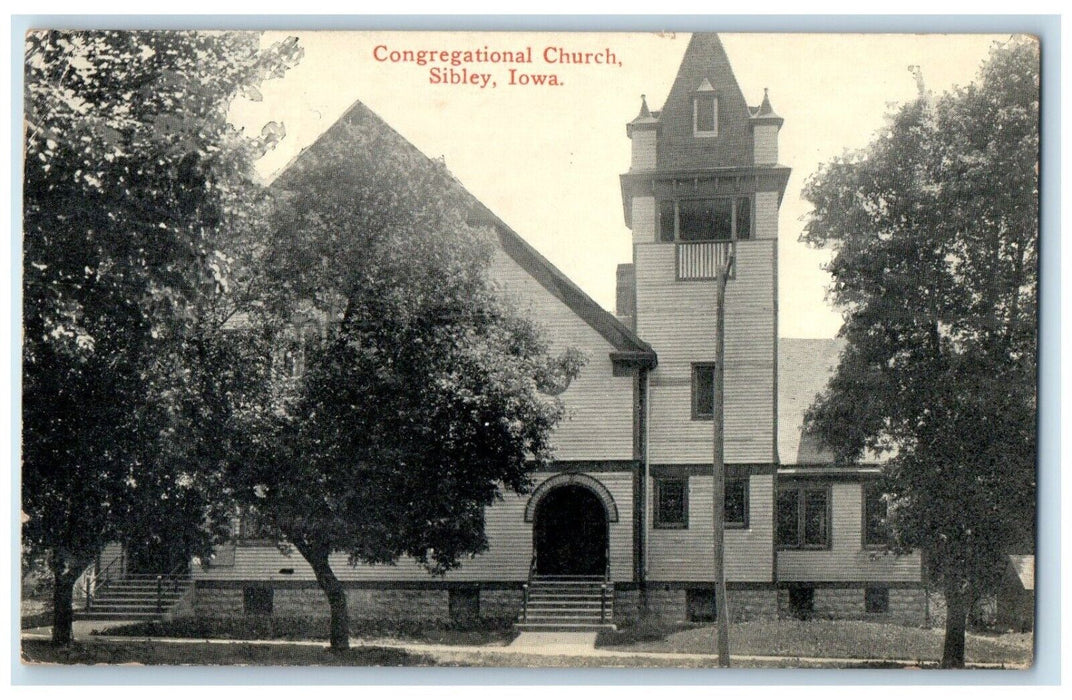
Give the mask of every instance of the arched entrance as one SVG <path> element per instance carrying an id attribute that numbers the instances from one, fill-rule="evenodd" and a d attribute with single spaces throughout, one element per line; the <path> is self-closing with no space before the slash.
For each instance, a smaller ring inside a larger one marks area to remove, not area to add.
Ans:
<path id="1" fill-rule="evenodd" d="M 534 543 L 536 554 L 536 573 L 540 575 L 603 575 L 607 566 L 608 514 L 603 502 L 591 489 L 575 483 L 568 483 L 549 490 L 536 505 L 534 515 Z"/>

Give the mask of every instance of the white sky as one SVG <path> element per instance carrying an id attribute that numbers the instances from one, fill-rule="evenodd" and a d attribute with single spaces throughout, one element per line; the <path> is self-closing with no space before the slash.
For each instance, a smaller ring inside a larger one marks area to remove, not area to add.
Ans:
<path id="1" fill-rule="evenodd" d="M 624 127 L 638 112 L 642 93 L 653 110 L 662 108 L 690 36 L 686 35 L 563 33 L 297 32 L 306 53 L 302 63 L 283 79 L 264 84 L 262 102 L 235 105 L 234 120 L 256 133 L 267 120 L 283 121 L 288 136 L 257 165 L 270 177 L 334 123 L 350 104 L 359 99 L 427 155 L 445 158 L 447 166 L 464 185 L 603 306 L 613 311 L 616 264 L 631 260 L 631 234 L 624 224 L 618 175 L 628 170 L 631 146 Z M 863 148 L 882 125 L 891 104 L 912 99 L 917 85 L 907 66 L 920 65 L 928 88 L 937 92 L 972 82 L 993 41 L 1008 37 L 977 35 L 722 34 L 722 40 L 747 103 L 757 105 L 767 87 L 775 111 L 786 120 L 780 135 L 779 161 L 793 168 L 779 218 L 779 332 L 782 337 L 832 337 L 840 326 L 840 315 L 824 301 L 829 278 L 820 268 L 828 255 L 797 242 L 809 207 L 799 196 L 804 182 L 818 166 L 847 149 Z M 557 73 L 564 86 L 508 86 L 508 64 L 467 65 L 475 72 L 490 73 L 498 87 L 429 84 L 429 66 L 375 61 L 372 49 L 381 44 L 393 49 L 533 49 L 535 63 L 516 67 L 522 72 Z M 622 66 L 550 66 L 539 58 L 545 46 L 560 46 L 572 51 L 614 51 Z M 266 35 L 269 42 L 289 34 Z"/>

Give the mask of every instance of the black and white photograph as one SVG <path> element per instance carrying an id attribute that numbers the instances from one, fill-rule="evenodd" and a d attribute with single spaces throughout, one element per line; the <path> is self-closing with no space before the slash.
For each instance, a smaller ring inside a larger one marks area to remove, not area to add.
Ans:
<path id="1" fill-rule="evenodd" d="M 1040 55 L 1050 47 L 1033 34 L 476 31 L 91 30 L 38 27 L 24 34 L 21 269 L 19 454 L 21 663 L 32 667 L 128 665 L 745 669 L 920 669 L 1029 670 L 1037 660 L 1035 587 L 1039 464 Z"/>

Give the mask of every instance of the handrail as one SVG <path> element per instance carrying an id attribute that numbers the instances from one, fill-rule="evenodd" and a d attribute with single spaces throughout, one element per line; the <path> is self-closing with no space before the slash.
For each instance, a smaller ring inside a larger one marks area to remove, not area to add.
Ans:
<path id="1" fill-rule="evenodd" d="M 119 553 L 102 569 L 94 573 L 92 572 L 86 577 L 85 586 L 85 592 L 86 602 L 85 609 L 87 613 L 91 611 L 93 598 L 106 588 L 112 579 L 109 573 L 114 565 L 120 561 L 120 568 L 124 568 L 122 563 L 125 562 L 125 549 L 121 549 Z"/>
<path id="2" fill-rule="evenodd" d="M 522 623 L 527 623 L 527 611 L 529 603 L 530 584 L 535 576 L 536 570 L 537 553 L 534 546 L 534 548 L 530 563 L 528 579 L 522 586 L 523 601 L 522 616 Z"/>
<path id="3" fill-rule="evenodd" d="M 609 538 L 608 536 L 605 548 L 605 565 L 604 580 L 601 586 L 601 601 L 600 618 L 601 624 L 606 624 L 606 614 L 608 587 L 611 579 L 611 564 Z"/>
<path id="4" fill-rule="evenodd" d="M 180 571 L 187 565 L 183 561 L 166 574 L 156 576 L 157 589 L 157 614 L 163 613 L 163 604 L 164 582 L 167 581 L 169 585 L 169 592 L 174 593 L 178 591 L 179 584 L 185 577 L 180 575 Z"/>

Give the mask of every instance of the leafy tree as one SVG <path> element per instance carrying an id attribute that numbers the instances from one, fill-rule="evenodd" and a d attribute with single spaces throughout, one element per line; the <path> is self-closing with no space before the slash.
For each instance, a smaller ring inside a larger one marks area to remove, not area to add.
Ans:
<path id="1" fill-rule="evenodd" d="M 978 596 L 994 590 L 1003 571 L 1007 554 L 1033 548 L 1035 508 L 1039 113 L 1039 58 L 1037 41 L 1019 36 L 994 49 L 976 83 L 936 98 L 924 92 L 894 113 L 889 127 L 862 153 L 844 156 L 821 168 L 804 189 L 815 209 L 802 237 L 810 245 L 833 248 L 831 297 L 844 309 L 846 346 L 834 378 L 808 414 L 809 423 L 843 461 L 857 459 L 865 449 L 892 454 L 884 470 L 895 547 L 923 551 L 930 577 L 942 586 L 948 607 L 942 666 L 963 666 L 966 614 Z"/>
<path id="2" fill-rule="evenodd" d="M 256 191 L 250 164 L 279 134 L 272 128 L 260 139 L 249 139 L 227 124 L 227 110 L 233 97 L 280 73 L 301 54 L 294 40 L 261 51 L 256 33 L 111 32 L 51 32 L 29 32 L 25 47 L 25 134 L 23 247 L 23 541 L 28 550 L 47 553 L 54 579 L 54 642 L 70 642 L 73 582 L 107 542 L 163 533 L 197 551 L 213 539 L 220 492 L 215 469 L 226 445 L 224 403 L 231 377 L 211 360 L 225 355 L 204 312 L 228 285 L 230 264 L 223 242 L 227 233 L 248 228 Z"/>
<path id="3" fill-rule="evenodd" d="M 542 394 L 539 388 L 574 376 L 582 361 L 574 351 L 553 359 L 535 326 L 512 311 L 487 275 L 493 249 L 489 231 L 467 224 L 470 202 L 442 164 L 430 161 L 358 105 L 295 163 L 273 187 L 281 199 L 274 238 L 264 261 L 274 292 L 250 314 L 252 327 L 276 328 L 277 344 L 290 338 L 305 370 L 276 395 L 279 403 L 261 415 L 259 443 L 234 477 L 246 499 L 309 562 L 330 605 L 332 649 L 349 646 L 347 596 L 328 559 L 333 552 L 346 553 L 350 563 L 392 563 L 407 555 L 438 575 L 458 565 L 460 557 L 485 551 L 484 510 L 507 489 L 520 492 L 530 487 L 529 471 L 550 458 L 549 433 L 563 411 L 558 401 Z"/>

